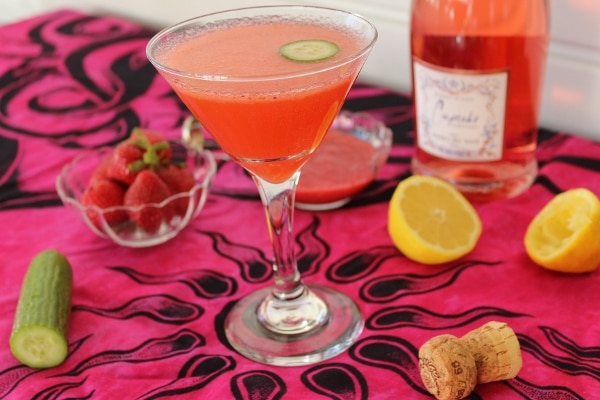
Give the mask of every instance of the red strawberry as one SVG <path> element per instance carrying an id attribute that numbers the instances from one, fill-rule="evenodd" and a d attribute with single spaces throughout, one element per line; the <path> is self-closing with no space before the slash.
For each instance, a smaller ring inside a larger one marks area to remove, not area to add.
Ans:
<path id="1" fill-rule="evenodd" d="M 145 151 L 145 158 L 151 157 L 146 162 L 159 164 L 166 164 L 170 163 L 172 155 L 169 143 L 161 133 L 143 128 L 134 128 L 128 141 L 137 147 L 138 147 Z M 156 155 L 157 159 L 153 159 L 154 155 Z"/>
<path id="2" fill-rule="evenodd" d="M 92 180 L 82 195 L 81 201 L 82 205 L 87 206 L 95 205 L 101 209 L 117 206 L 123 206 L 125 190 L 120 184 L 110 180 L 97 178 Z M 103 214 L 106 221 L 109 225 L 118 224 L 128 219 L 126 211 L 112 211 Z M 86 210 L 87 217 L 98 228 L 102 230 L 101 215 L 95 210 L 91 208 Z"/>
<path id="3" fill-rule="evenodd" d="M 169 164 L 169 165 L 162 167 L 157 170 L 157 174 L 167 185 L 171 190 L 173 194 L 185 192 L 189 192 L 194 186 L 196 182 L 191 171 L 184 167 L 181 167 L 175 164 Z M 175 214 L 182 216 L 186 214 L 189 203 L 189 197 L 182 197 L 174 202 Z"/>
<path id="4" fill-rule="evenodd" d="M 100 163 L 93 173 L 91 178 L 90 181 L 90 185 L 96 180 L 110 179 L 108 175 L 108 170 L 109 166 L 112 161 L 112 155 L 107 155 Z"/>
<path id="5" fill-rule="evenodd" d="M 107 167 L 106 174 L 109 178 L 113 179 L 126 185 L 130 185 L 134 180 L 139 171 L 146 167 L 143 160 L 144 151 L 128 142 L 120 142 L 115 148 L 112 154 L 111 161 Z"/>
<path id="6" fill-rule="evenodd" d="M 146 169 L 139 172 L 133 182 L 125 192 L 124 201 L 125 206 L 131 207 L 135 207 L 135 209 L 128 211 L 129 218 L 148 233 L 155 233 L 160 227 L 163 221 L 169 222 L 174 213 L 172 205 L 167 205 L 162 207 L 148 205 L 152 203 L 157 204 L 161 202 L 171 195 L 171 191 L 164 181 L 154 172 Z"/>

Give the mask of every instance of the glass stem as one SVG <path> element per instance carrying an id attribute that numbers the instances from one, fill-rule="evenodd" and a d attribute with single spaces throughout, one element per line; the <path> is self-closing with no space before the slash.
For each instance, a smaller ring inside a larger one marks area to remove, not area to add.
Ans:
<path id="1" fill-rule="evenodd" d="M 276 184 L 265 181 L 258 177 L 254 177 L 260 193 L 266 215 L 270 238 L 273 248 L 274 295 L 281 299 L 298 297 L 302 290 L 302 284 L 295 257 L 293 227 L 294 204 L 295 192 L 300 173 L 298 172 L 288 180 L 282 183 Z"/>
<path id="2" fill-rule="evenodd" d="M 293 224 L 295 192 L 301 172 L 297 172 L 284 182 L 275 184 L 253 176 L 259 191 L 266 215 L 270 238 L 273 249 L 273 265 L 274 285 L 270 295 L 266 297 L 259 306 L 257 311 L 259 321 L 268 329 L 276 333 L 285 334 L 297 334 L 306 332 L 322 326 L 327 322 L 328 316 L 327 305 L 310 291 L 303 283 L 296 263 Z"/>

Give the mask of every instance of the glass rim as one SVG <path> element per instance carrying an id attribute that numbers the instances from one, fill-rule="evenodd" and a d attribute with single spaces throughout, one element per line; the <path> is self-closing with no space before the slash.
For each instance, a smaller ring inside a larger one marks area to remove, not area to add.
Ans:
<path id="1" fill-rule="evenodd" d="M 269 6 L 255 6 L 230 9 L 204 14 L 181 21 L 164 28 L 155 34 L 148 42 L 146 48 L 146 55 L 149 61 L 160 71 L 185 78 L 216 82 L 220 81 L 229 83 L 258 81 L 281 80 L 313 75 L 338 68 L 352 62 L 368 53 L 375 43 L 378 37 L 378 32 L 375 25 L 359 14 L 334 8 L 305 5 L 271 5 Z M 269 16 L 282 15 L 287 10 L 308 10 L 342 14 L 360 21 L 370 28 L 372 35 L 364 46 L 358 51 L 331 64 L 304 71 L 288 73 L 250 76 L 218 75 L 205 74 L 180 70 L 172 68 L 160 61 L 153 55 L 153 51 L 162 38 L 171 33 L 186 29 L 185 26 L 193 27 L 202 25 L 196 23 L 208 18 L 223 15 L 224 18 L 208 22 L 220 22 L 229 19 L 259 16 L 258 12 L 253 16 L 242 14 L 256 10 L 272 11 L 278 9 L 283 10 L 279 15 L 272 12 L 264 14 Z M 235 14 L 239 14 L 236 18 Z"/>

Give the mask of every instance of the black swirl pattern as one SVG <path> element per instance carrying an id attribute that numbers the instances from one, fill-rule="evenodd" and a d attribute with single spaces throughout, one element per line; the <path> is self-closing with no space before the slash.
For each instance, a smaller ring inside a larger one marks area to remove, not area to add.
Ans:
<path id="1" fill-rule="evenodd" d="M 72 305 L 72 311 L 87 311 L 105 317 L 117 319 L 124 319 L 133 318 L 137 316 L 144 316 L 163 323 L 180 325 L 193 321 L 201 317 L 204 312 L 203 308 L 193 303 L 185 302 L 169 295 L 153 295 L 149 296 L 136 298 L 120 306 L 108 309 L 95 307 L 84 305 Z"/>
<path id="2" fill-rule="evenodd" d="M 257 370 L 255 371 L 250 371 L 236 375 L 231 381 L 231 391 L 235 399 L 240 400 L 280 400 L 286 392 L 286 387 L 285 383 L 280 376 L 275 373 L 268 371 Z"/>
<path id="3" fill-rule="evenodd" d="M 333 400 L 367 400 L 369 397 L 368 386 L 363 375 L 353 365 L 334 363 L 329 363 L 316 366 L 309 369 L 302 375 L 302 382 L 314 392 L 322 395 Z"/>

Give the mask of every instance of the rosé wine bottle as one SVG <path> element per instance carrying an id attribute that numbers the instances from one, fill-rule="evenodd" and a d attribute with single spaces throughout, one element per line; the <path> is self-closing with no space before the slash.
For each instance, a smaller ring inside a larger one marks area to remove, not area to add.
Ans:
<path id="1" fill-rule="evenodd" d="M 514 196 L 529 188 L 537 174 L 536 150 L 539 108 L 549 37 L 548 29 L 549 9 L 546 0 L 412 0 L 411 41 L 413 84 L 413 97 L 415 108 L 416 148 L 412 163 L 413 173 L 439 177 L 451 183 L 472 201 L 486 201 Z"/>

